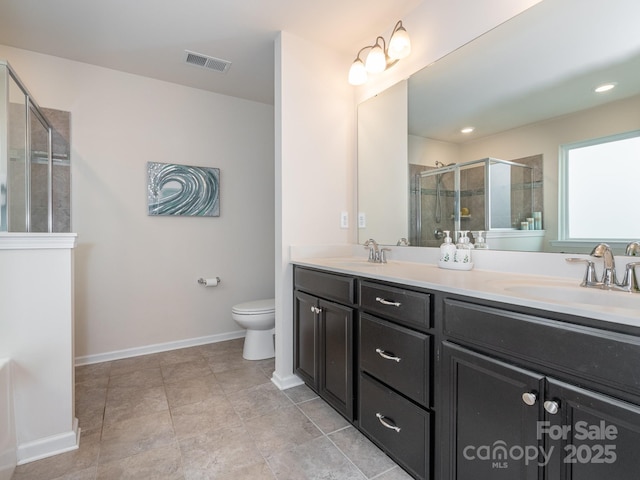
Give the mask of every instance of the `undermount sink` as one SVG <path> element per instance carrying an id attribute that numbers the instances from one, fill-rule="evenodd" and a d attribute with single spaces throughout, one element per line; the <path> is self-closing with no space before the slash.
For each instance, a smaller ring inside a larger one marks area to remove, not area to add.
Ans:
<path id="1" fill-rule="evenodd" d="M 356 267 L 375 267 L 384 265 L 386 264 L 370 262 L 366 259 L 336 259 L 329 261 L 337 267 L 349 268 Z"/>
<path id="2" fill-rule="evenodd" d="M 565 303 L 595 305 L 637 310 L 640 309 L 640 294 L 635 294 L 619 291 L 610 291 L 593 288 L 589 288 L 577 286 L 557 285 L 519 284 L 504 287 L 505 291 L 525 297 L 541 300 Z"/>

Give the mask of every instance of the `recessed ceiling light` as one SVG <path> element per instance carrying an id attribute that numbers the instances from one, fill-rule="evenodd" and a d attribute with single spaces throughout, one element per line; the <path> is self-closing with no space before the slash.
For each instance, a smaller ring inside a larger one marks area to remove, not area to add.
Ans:
<path id="1" fill-rule="evenodd" d="M 472 133 L 474 131 L 474 127 L 466 127 L 461 129 L 461 133 L 466 134 Z"/>
<path id="2" fill-rule="evenodd" d="M 597 93 L 603 93 L 612 90 L 617 84 L 614 82 L 610 83 L 608 83 L 600 85 L 593 90 Z"/>

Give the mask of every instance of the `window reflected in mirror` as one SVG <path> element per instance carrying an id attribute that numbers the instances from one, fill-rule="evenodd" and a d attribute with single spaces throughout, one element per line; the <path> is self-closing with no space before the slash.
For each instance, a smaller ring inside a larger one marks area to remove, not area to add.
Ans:
<path id="1" fill-rule="evenodd" d="M 561 185 L 561 197 L 562 201 L 561 222 L 564 228 L 561 240 L 568 241 L 593 241 L 594 239 L 625 242 L 640 238 L 640 224 L 637 220 L 638 216 L 638 184 L 637 180 L 640 176 L 640 130 L 563 145 L 560 150 L 560 169 L 564 180 Z"/>

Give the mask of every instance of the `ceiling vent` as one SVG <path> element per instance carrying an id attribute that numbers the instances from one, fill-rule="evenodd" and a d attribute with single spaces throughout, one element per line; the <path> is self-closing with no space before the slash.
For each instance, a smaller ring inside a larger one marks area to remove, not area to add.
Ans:
<path id="1" fill-rule="evenodd" d="M 229 61 L 185 50 L 185 62 L 189 64 L 223 73 L 227 73 L 232 63 Z"/>

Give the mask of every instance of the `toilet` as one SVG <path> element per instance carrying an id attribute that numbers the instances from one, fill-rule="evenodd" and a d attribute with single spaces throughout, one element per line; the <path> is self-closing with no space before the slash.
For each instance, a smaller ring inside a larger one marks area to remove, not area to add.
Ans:
<path id="1" fill-rule="evenodd" d="M 259 360 L 271 358 L 275 356 L 274 344 L 275 310 L 275 299 L 264 299 L 238 304 L 232 307 L 232 318 L 237 324 L 246 329 L 246 333 L 243 350 L 243 358 L 250 360 Z"/>

